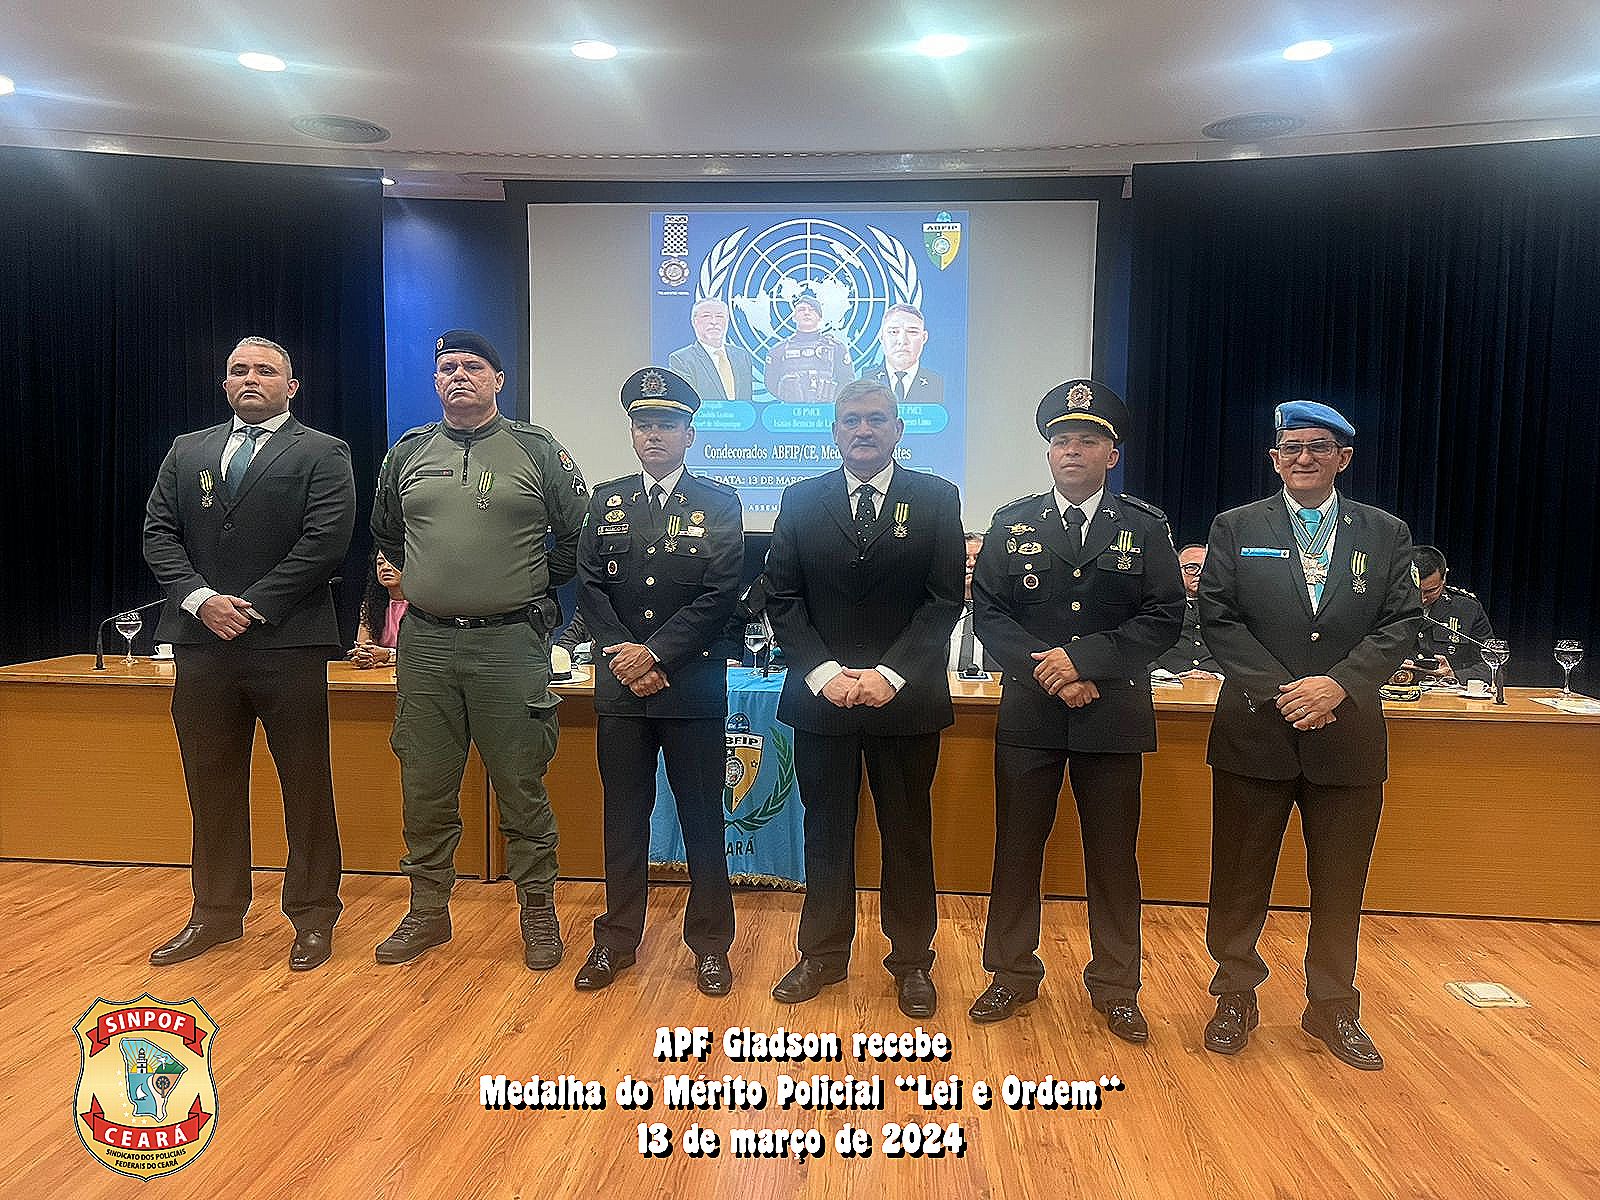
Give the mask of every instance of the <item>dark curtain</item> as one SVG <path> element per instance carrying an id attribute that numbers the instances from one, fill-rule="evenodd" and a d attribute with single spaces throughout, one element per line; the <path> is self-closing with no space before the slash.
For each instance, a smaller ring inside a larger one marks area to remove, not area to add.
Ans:
<path id="1" fill-rule="evenodd" d="M 1299 396 L 1330 402 L 1357 425 L 1356 454 L 1340 488 L 1406 519 L 1417 542 L 1439 545 L 1451 565 L 1450 582 L 1476 591 L 1514 654 L 1507 678 L 1532 685 L 1560 680 L 1551 656 L 1554 639 L 1575 636 L 1600 655 L 1600 500 L 1600 142 L 1574 141 L 1317 158 L 1139 167 L 1134 174 L 1129 393 L 1139 427 L 1126 450 L 1126 487 L 1168 509 L 1177 541 L 1203 541 L 1213 514 L 1278 488 L 1266 457 L 1274 405 Z M 1591 658 L 1574 678 L 1592 692 L 1600 670 Z"/>
<path id="2" fill-rule="evenodd" d="M 163 456 L 176 434 L 217 423 L 230 415 L 220 385 L 227 354 L 242 335 L 264 335 L 288 348 L 302 388 L 290 407 L 302 421 L 350 443 L 361 506 L 370 506 L 374 471 L 385 447 L 381 189 L 378 172 L 204 162 L 0 148 L 0 401 L 6 406 L 0 444 L 0 663 L 90 651 L 98 622 L 118 609 L 160 598 L 141 556 L 144 502 Z M 365 538 L 359 537 L 336 594 L 353 632 Z M 148 654 L 153 611 L 137 646 Z"/>

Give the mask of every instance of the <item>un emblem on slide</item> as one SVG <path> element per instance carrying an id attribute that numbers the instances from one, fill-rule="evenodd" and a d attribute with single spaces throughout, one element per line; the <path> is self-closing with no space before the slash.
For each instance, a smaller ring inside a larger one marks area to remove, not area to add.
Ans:
<path id="1" fill-rule="evenodd" d="M 75 1125 L 86 1150 L 109 1169 L 136 1179 L 149 1180 L 174 1173 L 193 1161 L 209 1144 L 215 1132 L 216 1092 L 210 1052 L 217 1027 L 194 998 L 175 1004 L 146 995 L 123 1003 L 98 999 L 74 1026 L 82 1058 L 74 1105 Z"/>

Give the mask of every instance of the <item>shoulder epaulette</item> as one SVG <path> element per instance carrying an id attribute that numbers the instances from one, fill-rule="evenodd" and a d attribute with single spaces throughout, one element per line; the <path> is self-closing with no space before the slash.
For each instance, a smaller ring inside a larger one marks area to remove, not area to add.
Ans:
<path id="1" fill-rule="evenodd" d="M 1125 503 L 1150 515 L 1162 521 L 1168 520 L 1166 514 L 1158 507 L 1133 495 L 1123 493 L 1119 493 L 1118 498 Z"/>
<path id="2" fill-rule="evenodd" d="M 719 492 L 731 495 L 737 495 L 737 489 L 720 480 L 702 474 L 694 474 L 692 477 L 699 482 Z"/>

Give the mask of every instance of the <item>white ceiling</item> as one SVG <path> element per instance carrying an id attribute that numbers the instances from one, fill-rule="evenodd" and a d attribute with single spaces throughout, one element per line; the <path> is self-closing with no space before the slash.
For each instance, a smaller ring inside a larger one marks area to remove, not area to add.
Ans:
<path id="1" fill-rule="evenodd" d="M 756 175 L 782 177 L 1126 170 L 1131 162 L 1600 134 L 1600 5 L 1591 0 L 1365 0 L 1250 3 L 1245 0 L 958 0 L 808 4 L 800 0 L 512 3 L 508 0 L 178 3 L 168 0 L 30 0 L 0 10 L 0 72 L 16 79 L 18 94 L 0 98 L 0 142 L 256 160 L 371 164 L 421 186 L 431 171 L 462 178 Z M 1304 117 L 1302 134 L 1244 150 L 1201 139 L 1200 126 L 1223 116 L 1265 110 Z M 390 129 L 392 140 L 373 149 L 332 148 L 291 131 L 289 119 L 312 112 L 362 117 Z M 973 45 L 963 57 L 934 61 L 907 52 L 913 39 L 936 30 L 966 33 Z M 1307 36 L 1333 39 L 1337 53 L 1309 65 L 1283 62 L 1281 48 Z M 567 46 L 578 37 L 601 37 L 622 47 L 615 61 L 593 63 L 572 58 Z M 246 71 L 233 60 L 244 49 L 271 51 L 291 64 L 282 75 Z"/>

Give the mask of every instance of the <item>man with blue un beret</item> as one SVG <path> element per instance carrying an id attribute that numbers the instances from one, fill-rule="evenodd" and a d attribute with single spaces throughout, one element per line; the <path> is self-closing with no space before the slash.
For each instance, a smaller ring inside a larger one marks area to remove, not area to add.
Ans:
<path id="1" fill-rule="evenodd" d="M 1359 1022 L 1360 995 L 1354 985 L 1361 904 L 1387 777 L 1387 737 L 1379 690 L 1413 647 L 1421 610 L 1410 532 L 1398 517 L 1343 497 L 1334 484 L 1353 458 L 1354 426 L 1328 404 L 1299 399 L 1276 407 L 1271 461 L 1284 486 L 1274 495 L 1216 516 L 1198 589 L 1203 635 L 1224 677 L 1207 749 L 1213 776 L 1212 868 L 1207 943 L 1218 968 L 1209 989 L 1219 1000 L 1204 1037 L 1206 1048 L 1225 1055 L 1242 1051 L 1259 1020 L 1255 990 L 1269 972 L 1257 949 L 1290 809 L 1300 807 L 1311 892 L 1311 921 L 1306 958 L 1307 1005 L 1301 1026 L 1349 1066 L 1378 1071 L 1384 1062 Z"/>

